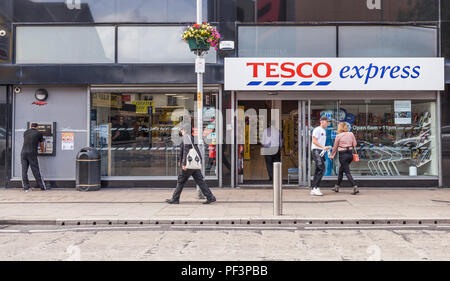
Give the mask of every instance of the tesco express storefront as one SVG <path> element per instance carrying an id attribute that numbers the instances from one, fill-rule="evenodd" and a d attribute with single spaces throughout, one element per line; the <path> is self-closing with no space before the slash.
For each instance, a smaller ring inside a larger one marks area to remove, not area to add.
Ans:
<path id="1" fill-rule="evenodd" d="M 360 186 L 389 187 L 441 187 L 442 179 L 440 133 L 440 91 L 444 90 L 444 59 L 440 58 L 225 58 L 225 91 L 231 91 L 232 107 L 237 113 L 231 125 L 234 142 L 232 146 L 232 183 L 236 186 L 259 184 L 270 184 L 264 157 L 261 152 L 261 135 L 267 124 L 274 124 L 282 131 L 283 143 L 281 151 L 281 161 L 283 165 L 283 181 L 288 185 L 309 187 L 314 171 L 314 164 L 311 160 L 310 146 L 312 129 L 319 124 L 320 117 L 325 114 L 331 121 L 327 130 L 327 145 L 333 145 L 339 121 L 347 122 L 358 141 L 357 151 L 361 160 L 351 166 L 353 174 Z M 322 185 L 326 187 L 335 182 L 340 161 L 326 157 L 326 173 Z"/>

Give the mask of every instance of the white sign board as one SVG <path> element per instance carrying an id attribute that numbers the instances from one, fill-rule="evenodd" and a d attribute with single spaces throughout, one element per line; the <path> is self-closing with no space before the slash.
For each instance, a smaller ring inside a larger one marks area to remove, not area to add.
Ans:
<path id="1" fill-rule="evenodd" d="M 444 58 L 438 58 L 225 58 L 225 90 L 268 91 L 288 91 L 359 90 L 444 90 Z"/>
<path id="2" fill-rule="evenodd" d="M 411 100 L 395 100 L 394 103 L 394 120 L 395 124 L 411 124 Z"/>
<path id="3" fill-rule="evenodd" d="M 195 61 L 195 72 L 198 73 L 204 73 L 205 71 L 205 58 L 201 57 L 197 57 Z"/>

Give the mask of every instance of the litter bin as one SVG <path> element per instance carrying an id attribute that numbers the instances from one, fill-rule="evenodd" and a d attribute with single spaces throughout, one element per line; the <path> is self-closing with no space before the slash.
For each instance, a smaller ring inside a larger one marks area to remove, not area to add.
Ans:
<path id="1" fill-rule="evenodd" d="M 99 152 L 95 149 L 90 147 L 86 147 L 81 149 L 77 155 L 76 162 L 76 189 L 80 191 L 95 191 L 100 189 L 101 185 L 101 156 Z"/>

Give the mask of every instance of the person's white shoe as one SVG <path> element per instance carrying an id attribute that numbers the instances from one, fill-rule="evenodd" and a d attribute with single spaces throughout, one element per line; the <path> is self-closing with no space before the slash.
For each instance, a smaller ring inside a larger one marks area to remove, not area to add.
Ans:
<path id="1" fill-rule="evenodd" d="M 313 188 L 311 191 L 311 195 L 318 196 L 323 196 L 323 194 L 321 193 L 319 188 Z"/>

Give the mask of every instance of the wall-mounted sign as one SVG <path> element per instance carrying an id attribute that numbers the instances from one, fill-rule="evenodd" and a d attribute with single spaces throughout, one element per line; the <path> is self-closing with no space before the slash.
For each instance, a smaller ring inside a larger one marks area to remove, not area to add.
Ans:
<path id="1" fill-rule="evenodd" d="M 395 124 L 411 124 L 411 100 L 395 100 L 394 103 L 394 120 Z"/>
<path id="2" fill-rule="evenodd" d="M 148 108 L 154 109 L 154 102 L 152 101 L 146 100 L 148 101 L 133 101 L 132 104 L 134 104 L 136 107 L 136 113 L 143 114 L 149 114 Z"/>
<path id="3" fill-rule="evenodd" d="M 118 108 L 122 108 L 122 102 L 121 95 L 105 93 L 92 93 L 92 106 L 97 107 L 105 107 Z"/>
<path id="4" fill-rule="evenodd" d="M 270 91 L 303 91 L 344 90 L 438 90 L 444 90 L 444 58 L 439 58 L 225 58 L 225 90 Z"/>

